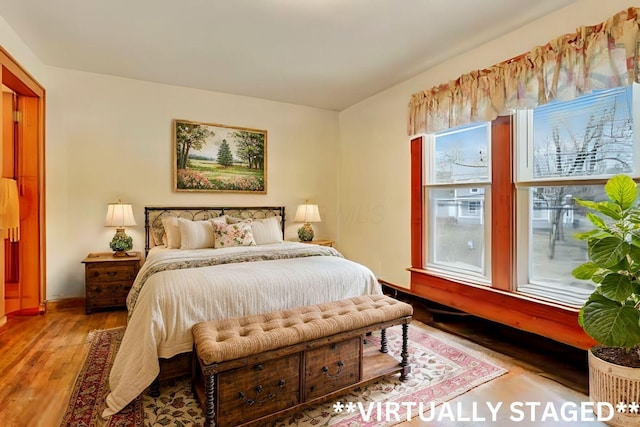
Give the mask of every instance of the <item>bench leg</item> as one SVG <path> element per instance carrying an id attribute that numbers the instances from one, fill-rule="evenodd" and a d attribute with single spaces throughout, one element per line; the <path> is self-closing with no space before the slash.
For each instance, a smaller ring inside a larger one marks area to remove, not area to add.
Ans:
<path id="1" fill-rule="evenodd" d="M 214 427 L 215 425 L 214 418 L 215 414 L 214 397 L 214 375 L 204 375 L 205 397 L 205 427 Z"/>
<path id="2" fill-rule="evenodd" d="M 151 384 L 150 387 L 149 395 L 154 398 L 158 398 L 160 395 L 160 388 L 159 379 L 160 378 L 156 377 Z"/>
<path id="3" fill-rule="evenodd" d="M 386 329 L 381 329 L 381 347 L 380 351 L 383 353 L 387 353 L 388 352 L 387 341 L 386 333 Z"/>
<path id="4" fill-rule="evenodd" d="M 401 357 L 402 359 L 400 365 L 403 369 L 400 376 L 400 381 L 406 381 L 411 370 L 411 368 L 408 362 L 408 323 L 404 323 L 402 326 L 402 350 Z"/>

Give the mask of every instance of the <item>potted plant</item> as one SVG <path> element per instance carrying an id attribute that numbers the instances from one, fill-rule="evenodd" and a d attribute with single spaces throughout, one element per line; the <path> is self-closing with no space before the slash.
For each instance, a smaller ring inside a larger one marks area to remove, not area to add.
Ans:
<path id="1" fill-rule="evenodd" d="M 572 273 L 575 278 L 594 281 L 596 287 L 581 309 L 579 315 L 579 324 L 598 344 L 589 350 L 589 390 L 591 400 L 595 402 L 609 402 L 616 410 L 616 414 L 608 423 L 618 426 L 640 426 L 640 414 L 636 405 L 640 404 L 640 366 L 640 208 L 637 204 L 638 188 L 636 183 L 627 175 L 617 175 L 606 181 L 605 190 L 609 200 L 600 202 L 577 200 L 578 204 L 589 209 L 586 217 L 597 227 L 591 231 L 575 235 L 578 239 L 587 241 L 589 261 L 576 268 Z"/>

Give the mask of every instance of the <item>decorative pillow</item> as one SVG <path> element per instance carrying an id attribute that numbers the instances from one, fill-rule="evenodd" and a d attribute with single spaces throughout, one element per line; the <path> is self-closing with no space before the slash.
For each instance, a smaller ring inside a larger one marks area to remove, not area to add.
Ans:
<path id="1" fill-rule="evenodd" d="M 244 219 L 230 216 L 226 215 L 225 217 L 226 219 L 226 223 L 229 224 L 235 224 L 244 221 Z"/>
<path id="2" fill-rule="evenodd" d="M 212 222 L 215 236 L 215 248 L 219 248 L 239 246 L 252 246 L 256 244 L 252 234 L 251 223 L 251 219 L 233 224 L 228 224 L 220 222 Z"/>
<path id="3" fill-rule="evenodd" d="M 259 245 L 273 243 L 279 243 L 283 241 L 282 230 L 280 226 L 281 224 L 281 216 L 275 216 L 264 219 L 253 220 L 251 224 L 252 232 L 256 245 Z"/>
<path id="4" fill-rule="evenodd" d="M 178 226 L 178 217 L 167 217 L 162 219 L 162 222 L 164 229 L 166 237 L 166 242 L 165 244 L 167 248 L 175 249 L 179 249 L 181 246 L 181 239 L 180 230 Z"/>
<path id="5" fill-rule="evenodd" d="M 207 220 L 205 221 L 193 221 L 181 218 L 179 218 L 178 223 L 181 239 L 181 249 L 194 249 L 213 248 L 215 243 L 212 222 Z"/>

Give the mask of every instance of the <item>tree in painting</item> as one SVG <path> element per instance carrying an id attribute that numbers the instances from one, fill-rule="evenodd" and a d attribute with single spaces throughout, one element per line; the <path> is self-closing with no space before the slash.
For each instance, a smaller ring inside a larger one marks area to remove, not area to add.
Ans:
<path id="1" fill-rule="evenodd" d="M 237 144 L 237 156 L 241 159 L 247 162 L 250 169 L 264 169 L 264 134 L 255 133 L 242 130 L 233 133 L 233 137 L 236 138 Z"/>
<path id="2" fill-rule="evenodd" d="M 218 151 L 217 161 L 220 165 L 224 167 L 228 167 L 232 166 L 233 162 L 233 156 L 228 143 L 224 138 Z"/>
<path id="3" fill-rule="evenodd" d="M 187 163 L 189 156 L 191 150 L 197 151 L 202 149 L 206 138 L 215 135 L 215 133 L 206 127 L 199 124 L 184 122 L 176 122 L 176 148 L 177 166 L 178 170 L 182 170 L 187 169 Z"/>

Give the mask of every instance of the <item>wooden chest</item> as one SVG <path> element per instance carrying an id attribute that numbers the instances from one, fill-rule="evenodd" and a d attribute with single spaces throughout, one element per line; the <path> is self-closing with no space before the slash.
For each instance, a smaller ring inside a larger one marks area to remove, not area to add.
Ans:
<path id="1" fill-rule="evenodd" d="M 139 253 L 133 253 L 125 257 L 116 257 L 111 253 L 91 253 L 82 261 L 85 265 L 86 314 L 90 314 L 95 308 L 118 308 L 125 307 L 126 298 L 138 272 L 141 259 Z"/>
<path id="2" fill-rule="evenodd" d="M 384 295 L 365 295 L 344 300 L 254 315 L 196 323 L 192 329 L 194 340 L 192 384 L 196 395 L 205 408 L 205 425 L 219 427 L 262 426 L 268 421 L 330 399 L 385 376 L 400 373 L 400 380 L 405 381 L 410 370 L 408 363 L 408 325 L 414 312 L 410 305 Z M 399 359 L 387 353 L 386 328 L 402 324 L 402 346 Z M 380 346 L 366 344 L 365 335 L 380 329 Z"/>
<path id="3" fill-rule="evenodd" d="M 406 346 L 403 350 L 401 361 L 386 352 L 386 338 L 382 344 L 384 349 L 366 343 L 365 334 L 374 330 L 402 324 L 405 338 L 410 316 L 366 328 L 361 328 L 332 336 L 213 365 L 203 366 L 196 349 L 193 353 L 193 385 L 195 394 L 203 405 L 207 421 L 206 426 L 229 427 L 263 426 L 268 421 L 335 397 L 383 377 L 397 373 L 401 373 L 401 380 L 405 379 L 408 372 Z"/>

